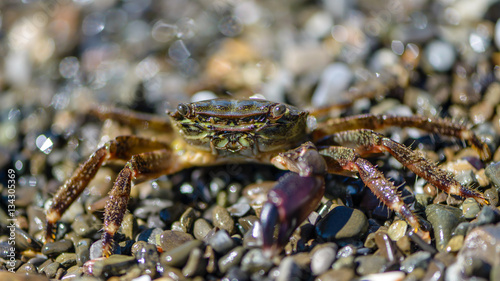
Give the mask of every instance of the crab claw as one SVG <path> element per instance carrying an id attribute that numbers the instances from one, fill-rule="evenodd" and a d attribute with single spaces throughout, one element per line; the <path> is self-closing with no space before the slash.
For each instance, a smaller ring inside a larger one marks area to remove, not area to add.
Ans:
<path id="1" fill-rule="evenodd" d="M 271 257 L 286 245 L 288 239 L 299 224 L 306 219 L 309 215 L 318 205 L 324 193 L 324 180 L 322 176 L 316 176 L 302 177 L 296 173 L 290 172 L 279 179 L 278 183 L 268 194 L 268 200 L 263 206 L 260 219 L 261 220 L 263 235 L 263 249 L 264 253 L 267 257 Z M 278 235 L 276 240 L 274 239 L 275 227 L 278 226 Z"/>

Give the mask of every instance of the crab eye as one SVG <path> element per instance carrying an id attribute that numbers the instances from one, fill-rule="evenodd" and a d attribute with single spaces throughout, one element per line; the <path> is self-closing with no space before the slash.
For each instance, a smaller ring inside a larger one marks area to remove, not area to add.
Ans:
<path id="1" fill-rule="evenodd" d="M 190 110 L 191 112 L 189 105 L 182 103 L 178 105 L 177 110 L 182 116 L 184 116 L 188 117 L 189 114 L 190 116 Z"/>
<path id="2" fill-rule="evenodd" d="M 271 112 L 271 116 L 272 118 L 277 119 L 284 115 L 286 111 L 286 106 L 282 104 L 278 104 L 273 107 L 270 112 Z"/>

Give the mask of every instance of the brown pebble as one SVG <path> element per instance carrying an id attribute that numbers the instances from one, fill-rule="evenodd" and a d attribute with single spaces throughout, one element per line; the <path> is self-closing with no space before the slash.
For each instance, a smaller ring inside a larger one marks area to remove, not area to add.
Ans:
<path id="1" fill-rule="evenodd" d="M 217 227 L 226 230 L 231 236 L 234 232 L 234 227 L 235 229 L 234 221 L 227 210 L 224 208 L 220 206 L 216 206 L 213 210 L 213 225 Z"/>
<path id="2" fill-rule="evenodd" d="M 178 231 L 166 230 L 161 234 L 160 239 L 161 247 L 164 252 L 170 251 L 171 250 L 181 245 L 194 239 L 192 235 L 187 233 Z"/>

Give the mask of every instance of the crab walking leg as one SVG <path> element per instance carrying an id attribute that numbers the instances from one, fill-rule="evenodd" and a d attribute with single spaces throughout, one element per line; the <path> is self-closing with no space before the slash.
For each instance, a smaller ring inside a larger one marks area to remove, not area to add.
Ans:
<path id="1" fill-rule="evenodd" d="M 149 128 L 163 132 L 167 133 L 172 131 L 172 126 L 170 122 L 166 117 L 160 116 L 128 110 L 110 107 L 103 106 L 99 106 L 94 108 L 90 110 L 90 114 L 96 116 L 101 120 L 110 119 L 129 125 L 133 127 L 144 127 Z"/>
<path id="2" fill-rule="evenodd" d="M 413 172 L 433 185 L 449 194 L 456 195 L 463 197 L 471 197 L 482 204 L 488 204 L 482 193 L 463 186 L 449 173 L 439 168 L 434 164 L 425 159 L 422 153 L 413 150 L 378 133 L 368 130 L 352 130 L 333 134 L 331 137 L 333 141 L 339 145 L 351 147 L 355 149 L 358 154 L 363 155 L 387 151 L 402 164 Z"/>
<path id="3" fill-rule="evenodd" d="M 82 164 L 57 192 L 53 198 L 53 202 L 46 214 L 47 223 L 46 232 L 46 240 L 51 242 L 54 238 L 54 225 L 61 217 L 65 211 L 79 196 L 94 177 L 98 170 L 105 161 L 113 159 L 120 159 L 127 160 L 131 158 L 134 154 L 166 148 L 166 144 L 148 139 L 141 138 L 133 136 L 120 136 L 95 151 L 84 164 Z"/>
<path id="4" fill-rule="evenodd" d="M 393 126 L 398 127 L 412 127 L 424 130 L 429 132 L 453 137 L 467 141 L 471 147 L 475 149 L 483 160 L 487 160 L 491 158 L 491 153 L 487 145 L 479 140 L 479 138 L 470 129 L 463 125 L 454 123 L 446 119 L 434 118 L 428 118 L 420 116 L 405 116 L 383 115 L 377 115 L 365 114 L 367 115 L 348 116 L 350 117 L 332 119 L 327 122 L 324 127 L 315 131 L 314 136 L 317 139 L 343 131 L 361 129 L 369 129 L 374 130 L 381 129 Z"/>
<path id="5" fill-rule="evenodd" d="M 404 202 L 398 193 L 397 189 L 392 182 L 387 179 L 379 170 L 368 161 L 362 158 L 356 153 L 354 149 L 345 147 L 331 147 L 320 150 L 319 153 L 324 156 L 328 169 L 328 173 L 338 174 L 342 174 L 346 171 L 357 172 L 364 183 L 383 203 L 391 209 L 401 214 L 414 230 L 418 234 L 426 241 L 430 241 L 429 233 L 425 231 L 421 230 L 418 220 L 407 205 Z"/>
<path id="6" fill-rule="evenodd" d="M 113 239 L 121 224 L 125 213 L 130 195 L 131 186 L 134 179 L 141 178 L 152 179 L 164 174 L 171 174 L 186 168 L 182 161 L 170 150 L 163 149 L 156 151 L 143 153 L 133 156 L 121 171 L 118 176 L 109 194 L 109 198 L 105 206 L 104 225 L 102 237 L 103 243 L 103 256 L 109 257 L 111 255 Z"/>

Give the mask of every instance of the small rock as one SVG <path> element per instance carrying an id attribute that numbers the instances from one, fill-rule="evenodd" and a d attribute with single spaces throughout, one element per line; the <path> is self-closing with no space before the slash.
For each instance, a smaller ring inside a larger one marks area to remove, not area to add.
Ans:
<path id="1" fill-rule="evenodd" d="M 214 207 L 213 212 L 213 223 L 215 227 L 226 230 L 229 234 L 233 234 L 234 232 L 234 225 L 235 227 L 234 221 L 229 213 L 226 209 L 218 205 Z"/>
<path id="2" fill-rule="evenodd" d="M 216 252 L 221 255 L 225 254 L 235 246 L 234 242 L 225 230 L 218 230 L 214 235 L 209 238 L 208 244 L 211 245 L 215 252 Z"/>
<path id="3" fill-rule="evenodd" d="M 484 206 L 481 211 L 477 217 L 476 224 L 479 225 L 491 224 L 496 223 L 500 221 L 500 212 L 498 209 L 491 206 Z"/>
<path id="4" fill-rule="evenodd" d="M 279 273 L 281 273 L 277 276 L 276 281 L 300 280 L 301 280 L 301 269 L 295 262 L 293 257 L 291 256 L 286 256 L 281 262 L 279 266 Z"/>
<path id="5" fill-rule="evenodd" d="M 436 40 L 427 44 L 425 48 L 425 56 L 428 62 L 434 70 L 440 72 L 444 72 L 450 70 L 455 62 L 456 56 L 455 48 L 450 43 L 438 40 Z"/>
<path id="6" fill-rule="evenodd" d="M 181 215 L 180 220 L 180 224 L 185 233 L 191 232 L 193 224 L 198 217 L 195 210 L 192 208 L 190 207 Z"/>
<path id="7" fill-rule="evenodd" d="M 434 236 L 436 240 L 436 246 L 439 251 L 444 251 L 446 245 L 451 237 L 452 230 L 462 221 L 462 213 L 459 209 L 449 206 L 433 204 L 426 208 L 426 214 L 429 221 L 432 225 L 434 230 Z"/>
<path id="8" fill-rule="evenodd" d="M 254 273 L 259 271 L 262 270 L 266 272 L 273 266 L 273 264 L 269 259 L 265 257 L 263 251 L 260 249 L 252 249 L 246 253 L 243 258 L 241 264 L 241 269 L 246 272 L 250 273 Z"/>
<path id="9" fill-rule="evenodd" d="M 367 275 L 362 277 L 362 280 L 371 281 L 400 281 L 404 279 L 406 275 L 402 272 L 392 271 L 394 272 L 388 272 L 372 274 Z"/>
<path id="10" fill-rule="evenodd" d="M 160 262 L 165 266 L 169 266 L 180 267 L 184 265 L 189 258 L 189 254 L 192 249 L 201 247 L 203 244 L 203 242 L 199 240 L 192 240 L 181 245 L 167 252 L 165 252 L 161 255 Z"/>
<path id="11" fill-rule="evenodd" d="M 197 248 L 193 248 L 190 252 L 188 260 L 186 264 L 182 270 L 183 275 L 186 277 L 191 277 L 200 275 L 204 275 L 206 266 L 207 265 L 207 261 L 203 256 L 203 252 L 201 249 Z"/>
<path id="12" fill-rule="evenodd" d="M 366 256 L 362 256 L 356 257 L 354 261 L 358 264 L 357 268 L 356 269 L 357 274 L 361 275 L 365 275 L 375 273 L 382 272 L 386 267 L 387 261 L 384 257 L 373 255 L 370 255 Z"/>
<path id="13" fill-rule="evenodd" d="M 77 256 L 77 266 L 81 266 L 90 259 L 90 248 L 92 244 L 92 240 L 88 238 L 86 238 L 78 241 L 76 244 L 75 252 Z"/>
<path id="14" fill-rule="evenodd" d="M 456 235 L 451 238 L 448 243 L 445 250 L 448 252 L 458 252 L 461 248 L 463 245 L 464 240 L 464 236 L 462 235 Z"/>
<path id="15" fill-rule="evenodd" d="M 132 253 L 137 261 L 141 270 L 145 270 L 152 273 L 156 272 L 156 266 L 159 261 L 159 256 L 156 245 L 150 244 L 143 241 L 138 241 L 133 244 L 132 249 Z"/>
<path id="16" fill-rule="evenodd" d="M 194 239 L 192 235 L 191 234 L 179 231 L 166 230 L 161 234 L 160 239 L 161 247 L 164 252 L 167 252 L 185 243 L 193 240 Z"/>
<path id="17" fill-rule="evenodd" d="M 381 254 L 384 257 L 389 261 L 397 261 L 402 256 L 397 247 L 396 242 L 393 241 L 389 236 L 389 235 L 384 232 L 380 231 L 378 231 L 375 235 L 375 242 L 378 247 Z"/>
<path id="18" fill-rule="evenodd" d="M 96 277 L 101 277 L 110 276 L 121 275 L 131 270 L 132 266 L 136 265 L 137 262 L 133 256 L 117 255 L 112 255 L 108 258 L 103 258 L 87 262 L 84 266 L 84 272 L 89 273 Z"/>
<path id="19" fill-rule="evenodd" d="M 475 228 L 468 233 L 458 254 L 457 258 L 464 260 L 469 260 L 480 259 L 494 267 L 500 266 L 500 249 L 498 246 L 500 243 L 500 225 L 492 226 L 488 225 L 486 226 L 482 226 Z"/>
<path id="20" fill-rule="evenodd" d="M 311 263 L 311 271 L 313 275 L 319 275 L 327 271 L 331 266 L 335 260 L 338 247 L 335 243 L 326 243 L 324 244 L 318 245 L 312 250 Z"/>
<path id="21" fill-rule="evenodd" d="M 355 275 L 354 270 L 349 268 L 342 268 L 340 269 L 332 269 L 322 274 L 315 279 L 315 280 L 320 281 L 349 281 L 354 279 Z"/>
<path id="22" fill-rule="evenodd" d="M 59 263 L 60 263 L 61 266 L 65 268 L 68 268 L 73 266 L 77 264 L 77 255 L 74 253 L 62 253 L 54 260 Z"/>
<path id="23" fill-rule="evenodd" d="M 212 229 L 213 228 L 211 224 L 209 222 L 202 218 L 200 218 L 195 221 L 193 229 L 193 234 L 196 239 L 200 240 L 204 240 L 207 235 Z"/>
<path id="24" fill-rule="evenodd" d="M 491 206 L 498 206 L 499 201 L 499 197 L 498 190 L 495 188 L 488 188 L 484 193 L 485 198 L 487 199 Z"/>
<path id="25" fill-rule="evenodd" d="M 312 101 L 311 101 L 314 106 L 322 106 L 320 105 L 339 103 L 342 99 L 346 99 L 346 97 L 342 95 L 347 88 L 350 84 L 353 77 L 352 71 L 350 70 L 349 66 L 343 63 L 335 63 L 326 67 L 323 72 L 319 82 L 318 86 L 313 94 Z"/>
<path id="26" fill-rule="evenodd" d="M 227 272 L 230 268 L 239 264 L 242 259 L 245 252 L 245 251 L 244 247 L 240 246 L 238 246 L 219 259 L 218 263 L 219 269 L 223 274 Z"/>
<path id="27" fill-rule="evenodd" d="M 57 256 L 62 253 L 64 252 L 68 252 L 73 249 L 73 243 L 71 240 L 67 239 L 63 239 L 55 242 L 49 242 L 44 245 L 42 249 L 42 253 L 45 255 L 50 256 Z"/>
<path id="28" fill-rule="evenodd" d="M 414 253 L 406 258 L 405 260 L 401 262 L 400 270 L 405 271 L 403 272 L 409 273 L 413 272 L 416 268 L 421 268 L 425 270 L 426 270 L 432 257 L 430 252 L 420 251 L 415 253 Z"/>
<path id="29" fill-rule="evenodd" d="M 405 236 L 408 225 L 406 222 L 407 221 L 400 220 L 396 220 L 398 221 L 393 222 L 389 228 L 387 234 L 388 232 L 389 237 L 394 241 L 398 241 L 401 237 Z"/>
<path id="30" fill-rule="evenodd" d="M 473 198 L 468 198 L 463 202 L 462 207 L 463 216 L 467 219 L 472 219 L 476 217 L 480 211 L 481 209 L 479 203 Z"/>
<path id="31" fill-rule="evenodd" d="M 499 187 L 500 189 L 500 162 L 496 162 L 489 165 L 485 168 L 485 174 L 493 185 L 498 189 Z"/>
<path id="32" fill-rule="evenodd" d="M 368 228 L 368 221 L 365 215 L 361 211 L 342 206 L 338 206 L 331 210 L 325 217 L 320 220 L 316 226 L 316 234 L 326 241 L 332 241 L 353 238 L 357 238 L 363 235 Z"/>
<path id="33" fill-rule="evenodd" d="M 48 278 L 55 278 L 57 271 L 60 267 L 60 263 L 56 262 L 53 262 L 51 263 L 43 268 L 44 269 L 39 272 L 41 273 L 45 273 Z"/>

